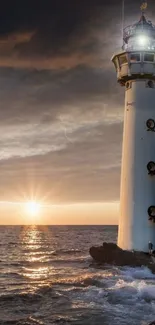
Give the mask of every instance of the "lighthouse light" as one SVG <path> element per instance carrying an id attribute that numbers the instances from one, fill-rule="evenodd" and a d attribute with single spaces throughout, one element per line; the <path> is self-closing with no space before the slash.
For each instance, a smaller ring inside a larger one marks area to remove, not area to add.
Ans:
<path id="1" fill-rule="evenodd" d="M 148 36 L 144 35 L 140 35 L 138 38 L 138 45 L 140 46 L 144 46 L 144 47 L 148 45 L 149 44 L 149 40 Z"/>

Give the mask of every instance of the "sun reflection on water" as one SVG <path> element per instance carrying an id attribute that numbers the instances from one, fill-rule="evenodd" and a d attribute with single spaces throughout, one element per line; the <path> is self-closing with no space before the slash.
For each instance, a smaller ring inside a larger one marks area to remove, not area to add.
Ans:
<path id="1" fill-rule="evenodd" d="M 48 242 L 48 228 L 44 226 L 44 231 L 43 232 L 43 227 L 39 228 L 39 226 L 33 226 L 28 226 L 24 227 L 24 228 L 21 235 L 22 235 L 22 246 L 24 263 L 28 264 L 22 268 L 22 275 L 30 280 L 36 281 L 41 280 L 41 282 L 43 282 L 49 278 L 49 274 L 51 274 L 53 267 L 48 265 L 49 258 L 49 254 L 47 254 L 48 248 L 49 247 Z"/>
<path id="2" fill-rule="evenodd" d="M 38 267 L 34 269 L 28 268 L 24 268 L 23 272 L 23 276 L 25 276 L 27 278 L 35 280 L 41 279 L 43 282 L 43 279 L 47 279 L 49 276 L 49 268 L 47 267 Z"/>

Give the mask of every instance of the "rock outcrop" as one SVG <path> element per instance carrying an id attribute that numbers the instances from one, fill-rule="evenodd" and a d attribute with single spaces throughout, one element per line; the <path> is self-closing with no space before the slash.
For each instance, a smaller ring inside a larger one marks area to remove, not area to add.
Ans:
<path id="1" fill-rule="evenodd" d="M 155 260 L 154 258 L 153 258 L 148 254 L 143 252 L 131 251 L 127 251 L 123 250 L 113 243 L 108 243 L 104 242 L 102 246 L 96 247 L 94 246 L 90 248 L 89 252 L 92 258 L 97 262 L 103 264 L 110 264 L 120 266 L 130 266 L 134 267 L 147 266 L 154 274 L 155 272 L 155 262 L 152 260 Z"/>

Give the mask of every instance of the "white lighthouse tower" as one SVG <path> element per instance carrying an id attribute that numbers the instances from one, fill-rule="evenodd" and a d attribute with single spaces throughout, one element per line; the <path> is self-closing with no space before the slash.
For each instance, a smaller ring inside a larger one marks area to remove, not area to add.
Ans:
<path id="1" fill-rule="evenodd" d="M 140 19 L 138 22 L 125 28 L 123 34 L 123 46 L 121 51 L 115 54 L 112 58 L 117 74 L 117 79 L 121 86 L 125 86 L 125 107 L 124 122 L 123 145 L 122 161 L 121 182 L 120 205 L 119 231 L 118 236 L 118 246 L 125 250 L 148 251 L 148 244 L 150 240 L 155 248 L 155 26 L 145 18 L 144 11 L 142 11 Z"/>

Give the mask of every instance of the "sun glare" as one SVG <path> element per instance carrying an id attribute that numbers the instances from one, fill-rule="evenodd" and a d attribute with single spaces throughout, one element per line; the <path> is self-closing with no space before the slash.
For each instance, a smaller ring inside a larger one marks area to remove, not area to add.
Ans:
<path id="1" fill-rule="evenodd" d="M 25 211 L 27 215 L 34 217 L 38 215 L 41 209 L 41 205 L 38 203 L 34 201 L 30 201 L 26 203 L 25 206 Z"/>

